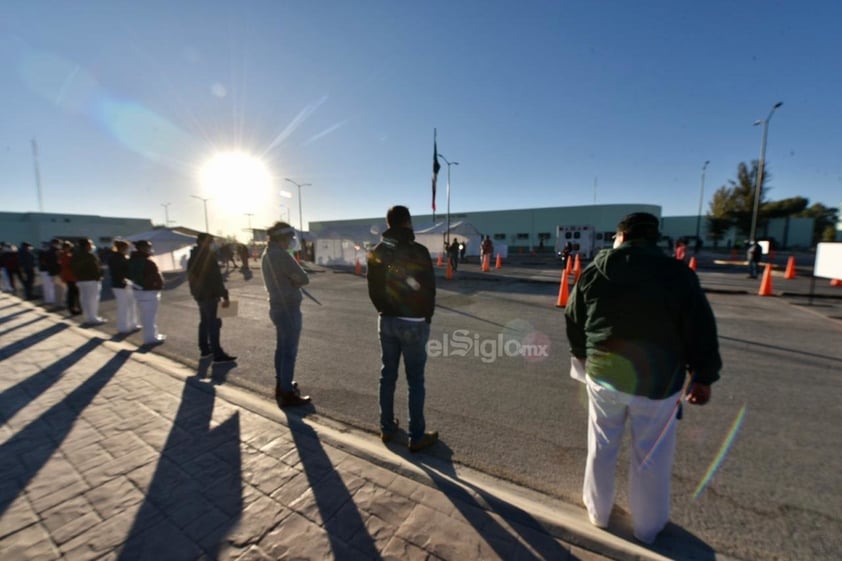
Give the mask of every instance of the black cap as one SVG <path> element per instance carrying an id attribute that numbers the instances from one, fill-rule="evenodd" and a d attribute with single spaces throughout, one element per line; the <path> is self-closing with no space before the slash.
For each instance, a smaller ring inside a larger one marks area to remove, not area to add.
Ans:
<path id="1" fill-rule="evenodd" d="M 653 214 L 642 212 L 637 212 L 626 215 L 617 225 L 617 231 L 624 233 L 628 239 L 647 239 L 657 241 L 659 233 L 660 220 Z"/>

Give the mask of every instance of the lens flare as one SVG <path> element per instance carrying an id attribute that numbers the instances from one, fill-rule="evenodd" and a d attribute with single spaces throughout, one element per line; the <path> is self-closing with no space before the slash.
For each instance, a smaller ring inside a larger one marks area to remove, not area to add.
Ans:
<path id="1" fill-rule="evenodd" d="M 743 405 L 733 423 L 719 450 L 714 459 L 709 466 L 706 473 L 693 493 L 693 500 L 698 499 L 722 464 L 730 449 L 735 441 L 737 435 L 744 421 L 747 406 Z"/>

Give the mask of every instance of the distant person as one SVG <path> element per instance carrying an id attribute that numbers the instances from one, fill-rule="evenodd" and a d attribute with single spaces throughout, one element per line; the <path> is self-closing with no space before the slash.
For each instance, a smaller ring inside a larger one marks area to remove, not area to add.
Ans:
<path id="1" fill-rule="evenodd" d="M 569 260 L 572 254 L 573 248 L 572 243 L 568 241 L 564 245 L 561 256 L 562 268 L 566 269 L 568 260 Z"/>
<path id="2" fill-rule="evenodd" d="M 447 248 L 448 258 L 453 272 L 456 272 L 458 268 L 459 254 L 460 248 L 458 240 L 455 237 Z"/>
<path id="3" fill-rule="evenodd" d="M 649 213 L 632 213 L 618 223 L 614 248 L 600 252 L 573 288 L 565 313 L 568 339 L 572 355 L 584 367 L 589 404 L 588 427 L 588 448 L 582 497 L 592 525 L 607 528 L 614 503 L 616 464 L 627 421 L 632 425 L 628 490 L 634 537 L 650 545 L 670 519 L 670 482 L 676 442 L 677 418 L 688 371 L 691 377 L 687 390 L 689 403 L 703 405 L 710 399 L 711 385 L 718 380 L 721 366 L 715 318 L 694 271 L 662 253 L 657 247 L 659 218 Z"/>
<path id="4" fill-rule="evenodd" d="M 466 253 L 467 245 L 465 241 L 459 243 L 459 249 L 460 261 L 465 263 L 466 259 Z"/>
<path id="5" fill-rule="evenodd" d="M 35 265 L 36 259 L 32 249 L 32 245 L 27 242 L 22 242 L 18 255 L 18 260 L 20 269 L 20 273 L 24 290 L 24 296 L 26 300 L 30 300 L 34 299 L 34 291 L 33 291 L 35 275 Z"/>
<path id="6" fill-rule="evenodd" d="M 128 278 L 132 282 L 134 294 L 139 308 L 142 330 L 143 345 L 154 345 L 164 343 L 166 339 L 165 335 L 159 333 L 157 323 L 157 313 L 164 283 L 164 279 L 159 270 L 157 265 L 151 258 L 153 251 L 152 244 L 148 240 L 134 241 L 135 250 L 130 255 L 128 266 Z"/>
<path id="7" fill-rule="evenodd" d="M 409 416 L 409 450 L 415 453 L 437 442 L 438 432 L 427 432 L 424 414 L 425 391 L 424 374 L 427 357 L 426 345 L 430 334 L 430 324 L 435 305 L 435 278 L 429 250 L 415 241 L 410 212 L 407 207 L 398 205 L 389 209 L 386 218 L 388 228 L 382 235 L 382 240 L 368 255 L 367 281 L 370 299 L 379 314 L 378 329 L 381 351 L 381 372 L 379 384 L 380 426 L 381 439 L 385 444 L 392 440 L 398 428 L 398 422 L 394 415 L 394 395 L 401 357 L 403 356 L 408 388 Z"/>
<path id="8" fill-rule="evenodd" d="M 17 293 L 17 281 L 22 280 L 18 258 L 18 248 L 14 245 L 6 244 L 2 251 L 2 264 L 7 274 L 8 278 L 9 292 L 13 293 Z"/>
<path id="9" fill-rule="evenodd" d="M 73 316 L 82 314 L 79 291 L 76 280 L 76 277 L 71 266 L 71 262 L 76 249 L 73 243 L 69 241 L 64 241 L 61 245 L 61 249 L 58 253 L 58 258 L 60 269 L 60 278 L 65 287 L 65 291 L 66 307 L 69 314 Z"/>
<path id="10" fill-rule="evenodd" d="M 100 325 L 106 322 L 106 319 L 98 315 L 100 301 L 101 283 L 103 272 L 100 260 L 95 251 L 95 247 L 91 239 L 83 239 L 80 243 L 78 249 L 73 253 L 70 263 L 78 287 L 84 324 L 89 326 Z"/>
<path id="11" fill-rule="evenodd" d="M 53 305 L 59 304 L 60 300 L 57 296 L 57 288 L 56 284 L 61 270 L 58 259 L 60 248 L 60 241 L 54 238 L 51 242 L 42 244 L 42 249 L 37 253 L 39 276 L 41 281 L 42 297 L 44 304 Z"/>
<path id="12" fill-rule="evenodd" d="M 746 256 L 748 264 L 748 271 L 749 269 L 748 278 L 756 279 L 758 275 L 758 269 L 762 254 L 762 246 L 756 241 L 751 241 L 748 246 Z"/>
<path id="13" fill-rule="evenodd" d="M 249 268 L 248 262 L 249 256 L 249 252 L 248 247 L 244 244 L 237 244 L 237 250 L 238 256 L 241 262 L 241 268 L 243 272 L 247 271 Z"/>
<path id="14" fill-rule="evenodd" d="M 115 240 L 107 258 L 111 286 L 117 305 L 117 329 L 120 334 L 127 334 L 133 332 L 141 327 L 138 323 L 138 313 L 132 285 L 128 278 L 128 257 L 130 249 L 129 243 L 123 240 Z"/>
<path id="15" fill-rule="evenodd" d="M 481 244 L 481 250 L 483 261 L 486 257 L 490 260 L 493 255 L 493 243 L 490 238 L 487 234 Z"/>
<path id="16" fill-rule="evenodd" d="M 288 251 L 295 237 L 295 231 L 287 222 L 277 222 L 266 231 L 269 239 L 261 260 L 261 268 L 265 286 L 269 299 L 269 312 L 270 318 L 276 329 L 276 342 L 274 361 L 276 382 L 275 397 L 280 408 L 304 405 L 311 401 L 310 395 L 302 395 L 294 376 L 302 324 L 301 304 L 302 300 L 302 287 L 309 283 L 309 277 L 296 260 Z"/>
<path id="17" fill-rule="evenodd" d="M 11 292 L 11 286 L 8 271 L 6 267 L 6 246 L 5 242 L 0 242 L 0 289 L 3 292 Z"/>
<path id="18" fill-rule="evenodd" d="M 187 266 L 189 287 L 191 294 L 196 301 L 199 309 L 198 342 L 200 357 L 204 359 L 212 357 L 214 363 L 234 362 L 237 358 L 228 354 L 221 348 L 220 339 L 222 321 L 218 316 L 218 307 L 228 308 L 230 304 L 228 291 L 224 284 L 223 277 L 216 256 L 216 250 L 213 235 L 201 232 L 197 237 L 197 244 L 191 251 Z"/>

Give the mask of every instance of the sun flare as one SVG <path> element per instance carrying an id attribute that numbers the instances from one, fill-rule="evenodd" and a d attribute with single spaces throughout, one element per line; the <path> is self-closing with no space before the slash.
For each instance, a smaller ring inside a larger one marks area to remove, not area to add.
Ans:
<path id="1" fill-rule="evenodd" d="M 272 176 L 268 167 L 258 158 L 240 151 L 218 152 L 200 167 L 199 174 L 199 182 L 202 190 L 222 208 L 232 212 L 241 212 L 264 207 L 272 193 Z"/>

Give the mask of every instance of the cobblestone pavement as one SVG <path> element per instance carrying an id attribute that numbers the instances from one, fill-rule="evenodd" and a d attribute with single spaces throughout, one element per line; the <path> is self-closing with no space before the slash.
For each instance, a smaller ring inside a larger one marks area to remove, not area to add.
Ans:
<path id="1" fill-rule="evenodd" d="M 650 551 L 585 523 L 582 509 L 532 501 L 522 492 L 464 478 L 456 467 L 429 464 L 422 454 L 410 455 L 400 443 L 386 447 L 372 437 L 333 427 L 312 418 L 284 414 L 270 403 L 208 377 L 128 343 L 73 324 L 5 293 L 0 299 L 0 557 L 5 560 L 264 559 L 441 559 L 465 561 L 475 559 L 665 559 Z"/>

